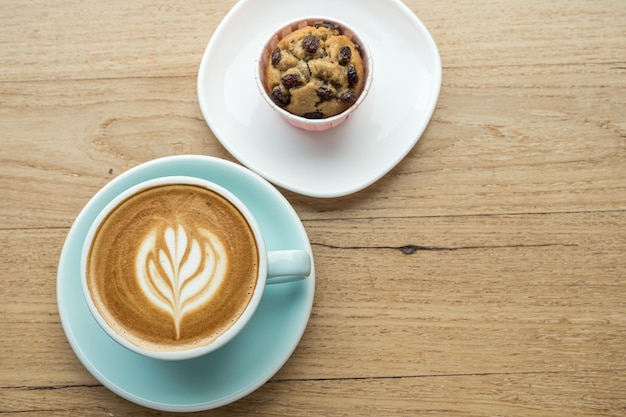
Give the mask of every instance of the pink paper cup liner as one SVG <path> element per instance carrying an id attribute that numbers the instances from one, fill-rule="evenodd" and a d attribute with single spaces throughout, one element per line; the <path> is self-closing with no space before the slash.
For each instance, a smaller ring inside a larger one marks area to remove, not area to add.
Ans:
<path id="1" fill-rule="evenodd" d="M 296 127 L 309 131 L 324 131 L 337 126 L 346 121 L 355 110 L 359 107 L 366 97 L 370 89 L 373 77 L 373 61 L 368 46 L 354 31 L 350 26 L 336 19 L 318 16 L 296 19 L 282 26 L 271 34 L 263 45 L 255 66 L 255 77 L 258 89 L 264 100 L 290 124 Z M 304 117 L 295 115 L 278 106 L 270 97 L 266 77 L 265 70 L 273 52 L 282 38 L 299 29 L 324 22 L 330 22 L 342 28 L 342 33 L 359 46 L 359 51 L 364 64 L 365 78 L 364 88 L 354 104 L 343 112 L 331 117 L 320 119 L 308 119 Z"/>

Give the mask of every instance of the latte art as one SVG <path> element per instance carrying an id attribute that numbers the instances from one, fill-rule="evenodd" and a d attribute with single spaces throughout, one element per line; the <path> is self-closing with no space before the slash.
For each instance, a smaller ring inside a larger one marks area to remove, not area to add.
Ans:
<path id="1" fill-rule="evenodd" d="M 170 315 L 176 330 L 176 340 L 180 339 L 180 324 L 186 313 L 202 306 L 215 294 L 226 274 L 227 253 L 219 239 L 208 230 L 199 228 L 190 234 L 181 224 L 176 227 L 154 228 L 142 241 L 137 252 L 136 263 L 136 277 L 140 287 L 147 299 Z"/>
<path id="2" fill-rule="evenodd" d="M 86 264 L 86 279 L 91 299 L 103 319 L 113 331 L 134 345 L 156 351 L 183 351 L 210 344 L 233 326 L 248 307 L 257 284 L 259 269 L 259 249 L 253 232 L 244 215 L 227 199 L 215 191 L 196 185 L 174 183 L 155 186 L 141 190 L 122 201 L 105 217 L 94 234 Z"/>

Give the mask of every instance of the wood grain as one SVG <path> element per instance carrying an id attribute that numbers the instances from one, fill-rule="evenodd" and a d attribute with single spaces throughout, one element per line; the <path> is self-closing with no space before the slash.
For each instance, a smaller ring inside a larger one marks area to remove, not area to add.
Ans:
<path id="1" fill-rule="evenodd" d="M 386 177 L 359 193 L 337 199 L 313 199 L 281 189 L 302 219 L 312 244 L 316 266 L 316 292 L 312 315 L 303 339 L 289 361 L 268 383 L 247 397 L 221 409 L 193 415 L 222 416 L 362 416 L 452 415 L 467 416 L 623 416 L 626 412 L 626 146 L 626 9 L 620 0 L 583 0 L 521 3 L 512 0 L 436 2 L 406 0 L 406 5 L 422 20 L 437 42 L 443 65 L 443 83 L 437 107 L 428 128 L 414 149 Z M 207 127 L 196 100 L 196 73 L 208 40 L 236 0 L 90 2 L 47 0 L 26 2 L 7 0 L 0 9 L 0 265 L 0 416 L 167 416 L 120 399 L 95 380 L 76 358 L 62 331 L 56 303 L 56 273 L 61 249 L 70 226 L 89 198 L 108 181 L 133 166 L 158 157 L 177 154 L 212 155 L 236 162 Z M 378 1 L 362 1 L 363 7 L 379 7 Z"/>
<path id="2" fill-rule="evenodd" d="M 502 216 L 498 215 L 431 218 L 305 221 L 314 250 L 319 279 L 313 314 L 302 342 L 285 368 L 275 377 L 279 379 L 363 378 L 490 373 L 626 370 L 623 348 L 626 337 L 626 302 L 621 291 L 626 270 L 622 260 L 626 245 L 626 212 Z M 0 231 L 0 244 L 9 279 L 4 290 L 5 336 L 0 345 L 5 352 L 21 351 L 24 362 L 14 363 L 8 355 L 0 359 L 8 386 L 50 386 L 61 375 L 84 384 L 93 382 L 74 359 L 61 330 L 54 299 L 56 284 L 54 278 L 58 249 L 67 231 L 63 229 L 45 229 L 19 233 Z M 20 277 L 20 266 L 30 261 L 39 264 L 38 273 Z M 25 323 L 38 338 L 21 349 Z M 31 259 L 33 247 L 54 248 L 54 253 L 38 253 L 39 258 Z M 45 357 L 49 373 L 36 373 Z M 363 237 L 364 227 L 372 235 Z"/>
<path id="3" fill-rule="evenodd" d="M 223 408 L 201 413 L 179 413 L 180 416 L 223 416 L 230 417 L 256 415 L 273 416 L 292 416 L 304 412 L 311 416 L 371 416 L 442 415 L 472 417 L 487 417 L 498 415 L 529 417 L 569 415 L 574 417 L 605 416 L 622 416 L 626 409 L 626 401 L 612 387 L 626 385 L 623 372 L 578 372 L 454 376 L 386 379 L 378 378 L 366 379 L 271 381 L 244 399 Z M 74 415 L 112 416 L 121 417 L 128 416 L 141 417 L 170 415 L 166 413 L 157 412 L 129 403 L 102 387 L 89 386 L 60 386 L 40 388 L 13 388 L 4 390 L 7 414 L 12 417 L 26 414 L 55 416 Z"/>
<path id="4" fill-rule="evenodd" d="M 46 1 L 33 1 L 26 4 L 18 0 L 8 0 L 3 3 L 6 16 L 0 29 L 0 49 L 4 69 L 0 74 L 0 81 L 100 79 L 121 78 L 142 78 L 190 75 L 195 73 L 209 38 L 218 24 L 234 4 L 235 0 L 175 2 L 126 1 L 115 0 L 104 3 L 92 2 L 50 0 Z"/>
<path id="5" fill-rule="evenodd" d="M 468 87 L 444 87 L 439 103 L 440 112 L 436 113 L 428 129 L 409 156 L 387 176 L 370 188 L 349 197 L 329 200 L 312 199 L 285 192 L 304 218 L 325 218 L 327 212 L 346 218 L 363 217 L 450 215 L 485 213 L 517 213 L 567 211 L 624 210 L 626 206 L 626 175 L 621 163 L 626 159 L 626 106 L 620 104 L 620 97 L 626 96 L 626 84 L 615 74 L 598 81 L 610 87 L 587 85 L 588 97 L 585 101 L 575 97 L 545 97 L 544 87 L 528 87 L 523 79 L 511 74 L 508 96 L 490 97 L 505 88 L 496 86 L 475 96 L 467 93 Z M 171 154 L 196 153 L 232 159 L 207 128 L 197 104 L 194 77 L 168 79 L 137 79 L 1 84 L 4 91 L 0 130 L 5 132 L 0 176 L 13 179 L 5 186 L 11 193 L 0 204 L 0 219 L 7 221 L 13 206 L 32 214 L 11 220 L 14 227 L 67 227 L 84 204 L 102 186 L 123 171 L 144 161 Z M 66 93 L 70 87 L 81 92 L 79 96 Z M 460 112 L 445 112 L 447 108 L 464 109 Z M 564 90 L 567 86 L 555 84 L 554 89 Z M 70 167 L 64 162 L 69 158 L 74 162 Z M 42 207 L 42 198 L 51 203 Z"/>

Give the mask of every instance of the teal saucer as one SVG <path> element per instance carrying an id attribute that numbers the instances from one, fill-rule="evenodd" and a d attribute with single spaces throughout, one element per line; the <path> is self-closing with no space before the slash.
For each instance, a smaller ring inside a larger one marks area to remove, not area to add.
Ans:
<path id="1" fill-rule="evenodd" d="M 315 276 L 314 269 L 307 280 L 268 286 L 255 315 L 243 330 L 229 343 L 216 351 L 199 358 L 183 361 L 162 361 L 143 357 L 120 346 L 103 331 L 91 315 L 82 296 L 79 265 L 82 242 L 91 223 L 102 208 L 119 192 L 137 183 L 153 178 L 170 175 L 192 176 L 209 180 L 227 188 L 249 207 L 261 227 L 268 250 L 291 249 L 302 249 L 312 253 L 306 232 L 298 216 L 287 200 L 269 183 L 253 172 L 229 161 L 207 156 L 186 155 L 162 158 L 148 162 L 111 181 L 92 198 L 77 217 L 66 238 L 59 261 L 57 283 L 57 300 L 62 325 L 69 342 L 78 358 L 92 375 L 106 387 L 123 398 L 143 406 L 162 411 L 189 412 L 213 409 L 233 402 L 249 394 L 264 384 L 287 362 L 300 340 L 308 322 L 314 298 Z"/>

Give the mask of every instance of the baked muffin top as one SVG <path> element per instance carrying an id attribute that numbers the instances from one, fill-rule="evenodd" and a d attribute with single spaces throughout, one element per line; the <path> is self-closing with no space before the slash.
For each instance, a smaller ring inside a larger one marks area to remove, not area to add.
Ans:
<path id="1" fill-rule="evenodd" d="M 364 66 L 359 47 L 349 38 L 342 33 L 341 27 L 329 22 L 324 22 L 296 30 L 279 41 L 267 65 L 266 78 L 271 98 L 278 105 L 293 114 L 313 119 L 327 118 L 339 114 L 354 104 L 361 93 L 365 82 Z"/>

